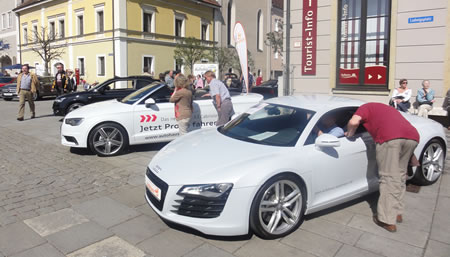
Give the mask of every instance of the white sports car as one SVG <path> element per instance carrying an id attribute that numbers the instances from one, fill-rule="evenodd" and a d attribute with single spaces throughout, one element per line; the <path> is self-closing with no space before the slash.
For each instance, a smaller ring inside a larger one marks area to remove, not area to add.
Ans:
<path id="1" fill-rule="evenodd" d="M 89 148 L 99 156 L 110 156 L 118 154 L 131 145 L 171 141 L 179 135 L 178 126 L 174 114 L 174 104 L 169 102 L 170 97 L 173 91 L 167 86 L 159 82 L 155 82 L 132 93 L 120 101 L 112 100 L 91 104 L 78 109 L 66 115 L 61 128 L 61 141 L 63 145 L 79 148 Z M 206 127 L 214 127 L 217 119 L 217 114 L 210 97 L 203 97 L 199 94 L 195 97 L 193 103 L 194 109 L 189 130 L 195 130 Z M 232 96 L 233 106 L 236 114 L 240 114 L 252 106 L 262 101 L 263 97 L 258 94 L 249 94 Z"/>
<path id="2" fill-rule="evenodd" d="M 378 190 L 378 175 L 375 157 L 375 145 L 371 137 L 362 125 L 352 139 L 325 134 L 317 137 L 313 129 L 325 114 L 333 112 L 337 120 L 336 124 L 343 129 L 356 110 L 364 102 L 347 98 L 311 95 L 274 98 L 260 103 L 222 127 L 198 131 L 173 141 L 160 150 L 148 165 L 145 180 L 147 202 L 163 219 L 193 228 L 205 234 L 224 236 L 247 234 L 250 230 L 264 238 L 277 238 L 287 235 L 299 227 L 304 216 Z M 442 125 L 431 120 L 405 114 L 404 116 L 419 130 L 420 142 L 415 152 L 421 163 L 421 168 L 415 169 L 410 168 L 409 178 L 422 185 L 433 184 L 442 174 L 446 152 L 446 140 Z"/>

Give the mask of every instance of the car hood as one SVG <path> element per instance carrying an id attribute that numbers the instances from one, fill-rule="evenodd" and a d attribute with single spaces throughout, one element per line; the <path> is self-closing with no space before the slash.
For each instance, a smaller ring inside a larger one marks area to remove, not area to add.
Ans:
<path id="1" fill-rule="evenodd" d="M 191 184 L 214 183 L 234 183 L 236 187 L 252 186 L 248 184 L 236 184 L 242 176 L 249 176 L 250 170 L 259 169 L 255 166 L 260 166 L 276 157 L 281 155 L 287 150 L 286 148 L 256 144 L 243 141 L 231 138 L 220 133 L 214 128 L 209 129 L 204 129 L 192 132 L 171 142 L 157 153 L 148 166 L 156 175 L 171 186 Z"/>
<path id="2" fill-rule="evenodd" d="M 116 114 L 124 112 L 132 111 L 132 105 L 124 104 L 114 99 L 111 100 L 109 100 L 86 105 L 71 112 L 66 115 L 66 118 L 70 118 L 74 117 L 81 118 L 85 118 L 97 116 L 104 116 L 110 114 Z"/>

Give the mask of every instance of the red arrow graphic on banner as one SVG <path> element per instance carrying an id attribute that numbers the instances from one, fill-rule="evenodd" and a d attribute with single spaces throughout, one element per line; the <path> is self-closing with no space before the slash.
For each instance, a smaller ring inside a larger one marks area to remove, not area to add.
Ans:
<path id="1" fill-rule="evenodd" d="M 153 114 L 154 115 L 140 115 L 141 119 L 140 121 L 141 123 L 144 122 L 152 122 L 156 121 L 157 117 L 157 116 Z"/>

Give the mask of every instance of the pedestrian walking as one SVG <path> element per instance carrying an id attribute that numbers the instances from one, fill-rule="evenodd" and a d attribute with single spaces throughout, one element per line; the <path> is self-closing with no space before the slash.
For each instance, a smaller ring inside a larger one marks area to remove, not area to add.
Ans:
<path id="1" fill-rule="evenodd" d="M 422 89 L 419 89 L 417 93 L 417 97 L 416 98 L 419 105 L 418 110 L 418 116 L 426 118 L 428 118 L 428 112 L 430 112 L 433 108 L 433 104 L 435 101 L 434 97 L 435 93 L 433 89 L 431 88 L 430 87 L 430 82 L 427 80 L 423 80 L 422 85 Z"/>
<path id="2" fill-rule="evenodd" d="M 192 93 L 189 89 L 190 81 L 187 77 L 180 73 L 174 80 L 175 89 L 170 99 L 170 102 L 175 103 L 175 117 L 178 123 L 180 135 L 185 135 L 188 131 L 189 125 L 192 114 L 193 109 L 192 104 Z"/>
<path id="3" fill-rule="evenodd" d="M 67 89 L 67 80 L 66 75 L 64 69 L 64 65 L 61 63 L 59 63 L 55 66 L 57 67 L 57 71 L 52 87 L 52 91 L 55 90 L 56 90 L 58 96 L 63 94 Z"/>
<path id="4" fill-rule="evenodd" d="M 76 78 L 72 70 L 68 70 L 66 71 L 67 77 L 67 92 L 75 92 L 77 91 L 77 87 Z"/>
<path id="5" fill-rule="evenodd" d="M 360 124 L 365 127 L 376 143 L 376 160 L 378 165 L 379 177 L 379 190 L 380 194 L 377 206 L 377 212 L 373 218 L 374 222 L 379 226 L 391 232 L 396 232 L 397 228 L 395 223 L 401 223 L 403 219 L 402 216 L 404 209 L 403 199 L 406 189 L 407 167 L 420 138 L 416 129 L 397 111 L 393 108 L 384 104 L 378 103 L 368 103 L 359 107 L 348 123 L 346 137 L 352 137 Z"/>
<path id="6" fill-rule="evenodd" d="M 19 111 L 17 119 L 19 121 L 23 121 L 24 119 L 25 105 L 25 101 L 28 101 L 30 109 L 31 115 L 31 119 L 35 118 L 35 107 L 33 98 L 33 94 L 37 92 L 36 91 L 39 85 L 39 82 L 37 77 L 34 73 L 30 73 L 28 64 L 24 64 L 21 69 L 22 71 L 17 78 L 17 86 L 16 91 L 19 96 Z"/>
<path id="7" fill-rule="evenodd" d="M 227 88 L 223 82 L 217 79 L 213 71 L 207 71 L 204 75 L 206 80 L 209 85 L 210 89 L 210 93 L 204 96 L 210 95 L 212 97 L 214 106 L 218 114 L 218 119 L 215 126 L 221 126 L 227 123 L 231 118 L 234 113 L 233 107 L 230 94 Z"/>

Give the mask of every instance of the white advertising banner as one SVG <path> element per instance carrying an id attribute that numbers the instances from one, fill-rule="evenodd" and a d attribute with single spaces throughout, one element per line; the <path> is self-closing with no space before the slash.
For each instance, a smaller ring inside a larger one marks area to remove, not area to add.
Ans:
<path id="1" fill-rule="evenodd" d="M 246 87 L 246 92 L 248 92 L 248 69 L 247 42 L 245 32 L 243 27 L 241 23 L 237 22 L 235 26 L 234 31 L 235 46 L 240 62 L 241 68 L 243 75 Z"/>
<path id="2" fill-rule="evenodd" d="M 194 64 L 193 69 L 194 70 L 193 73 L 194 76 L 200 75 L 202 76 L 206 71 L 210 71 L 209 70 L 214 72 L 216 76 L 216 78 L 219 78 L 219 68 L 218 64 L 210 63 L 202 63 L 198 64 Z"/>

